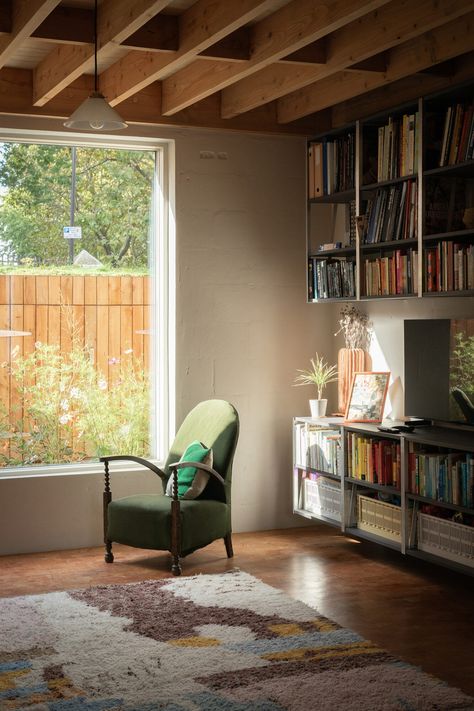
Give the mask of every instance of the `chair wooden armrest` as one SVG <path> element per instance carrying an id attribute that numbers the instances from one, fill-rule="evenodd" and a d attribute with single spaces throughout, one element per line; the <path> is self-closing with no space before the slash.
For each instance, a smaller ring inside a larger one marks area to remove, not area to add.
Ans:
<path id="1" fill-rule="evenodd" d="M 167 478 L 166 474 L 158 467 L 154 464 L 143 458 L 132 455 L 110 455 L 108 456 L 103 456 L 99 458 L 99 461 L 103 462 L 107 472 L 108 470 L 108 463 L 112 461 L 132 461 L 140 464 L 147 468 L 159 476 L 162 480 L 166 480 Z"/>

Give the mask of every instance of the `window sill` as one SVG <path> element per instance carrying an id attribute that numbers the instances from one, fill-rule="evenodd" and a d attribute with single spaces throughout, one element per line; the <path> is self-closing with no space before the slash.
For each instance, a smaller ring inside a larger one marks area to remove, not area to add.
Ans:
<path id="1" fill-rule="evenodd" d="M 66 477 L 71 476 L 104 475 L 104 465 L 100 462 L 91 461 L 82 463 L 59 465 L 54 465 L 27 467 L 13 467 L 0 469 L 0 480 L 11 480 L 33 478 Z M 119 472 L 146 472 L 148 470 L 134 462 L 124 462 L 118 461 L 110 464 L 110 473 L 113 474 Z M 150 459 L 150 461 L 159 467 L 163 467 L 163 463 L 155 459 Z"/>

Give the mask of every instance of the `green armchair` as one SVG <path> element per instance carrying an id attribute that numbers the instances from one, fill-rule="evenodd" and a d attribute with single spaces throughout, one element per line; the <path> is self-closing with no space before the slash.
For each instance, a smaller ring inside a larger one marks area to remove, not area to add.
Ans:
<path id="1" fill-rule="evenodd" d="M 139 548 L 170 551 L 172 558 L 172 571 L 174 575 L 181 575 L 180 559 L 219 538 L 223 538 L 228 558 L 233 556 L 231 533 L 231 488 L 233 459 L 239 432 L 239 419 L 235 408 L 228 402 L 221 400 L 209 400 L 200 403 L 188 414 L 180 427 L 170 450 L 163 470 L 147 460 L 138 457 L 121 455 L 100 457 L 105 469 L 104 510 L 104 524 L 105 562 L 113 563 L 112 543 L 116 542 Z M 110 486 L 111 462 L 124 460 L 137 462 L 159 475 L 165 492 L 168 481 L 172 476 L 171 496 L 164 494 L 141 494 L 113 500 Z M 196 499 L 183 499 L 178 497 L 178 470 L 194 465 L 210 474 L 209 480 L 201 494 Z M 213 467 L 197 462 L 179 462 L 188 445 L 196 440 L 213 450 Z"/>

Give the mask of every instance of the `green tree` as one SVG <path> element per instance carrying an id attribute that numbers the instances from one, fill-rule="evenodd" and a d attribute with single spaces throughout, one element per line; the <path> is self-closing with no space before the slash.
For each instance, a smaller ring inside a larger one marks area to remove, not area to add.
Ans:
<path id="1" fill-rule="evenodd" d="M 154 152 L 92 148 L 76 148 L 75 224 L 81 226 L 83 237 L 75 248 L 85 249 L 109 266 L 147 266 L 148 239 L 154 167 Z M 3 253 L 15 253 L 21 259 L 30 258 L 34 260 L 61 263 L 67 261 L 68 245 L 62 234 L 62 228 L 70 223 L 72 161 L 70 148 L 51 146 L 7 143 L 0 146 L 0 237 Z"/>

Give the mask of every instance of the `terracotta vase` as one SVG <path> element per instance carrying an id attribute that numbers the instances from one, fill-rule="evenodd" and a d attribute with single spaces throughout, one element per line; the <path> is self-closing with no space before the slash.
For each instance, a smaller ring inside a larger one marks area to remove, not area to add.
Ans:
<path id="1" fill-rule="evenodd" d="M 338 412 L 344 415 L 350 394 L 350 390 L 352 382 L 352 377 L 354 372 L 371 370 L 371 359 L 369 354 L 361 348 L 341 348 L 338 353 Z"/>

